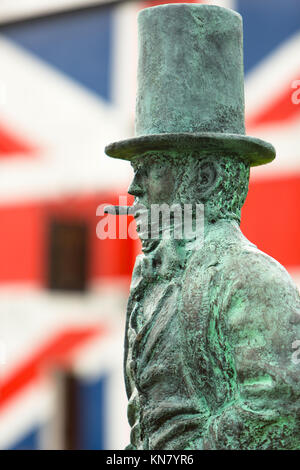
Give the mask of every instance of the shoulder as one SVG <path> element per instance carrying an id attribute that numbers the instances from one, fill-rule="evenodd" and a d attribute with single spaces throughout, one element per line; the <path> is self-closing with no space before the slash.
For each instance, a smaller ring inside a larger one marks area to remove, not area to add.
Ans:
<path id="1" fill-rule="evenodd" d="M 275 376 L 278 383 L 282 380 L 293 385 L 299 389 L 299 376 L 295 373 L 299 370 L 292 361 L 294 344 L 300 339 L 300 298 L 298 289 L 288 273 L 276 260 L 255 248 L 247 250 L 242 250 L 238 257 L 239 269 L 239 277 L 235 277 L 234 270 L 228 266 L 228 275 L 232 280 L 230 295 L 223 299 L 222 310 L 236 363 L 236 369 L 241 379 L 249 377 L 251 383 L 252 377 L 258 377 L 267 373 L 269 377 Z M 257 385 L 249 386 L 250 391 L 254 389 Z"/>
<path id="2" fill-rule="evenodd" d="M 230 233 L 228 237 L 220 239 L 209 239 L 201 248 L 192 253 L 187 264 L 184 280 L 184 296 L 196 298 L 199 291 L 206 289 L 218 297 L 219 309 L 226 310 L 235 309 L 238 305 L 241 315 L 246 316 L 251 310 L 251 318 L 263 315 L 266 311 L 270 317 L 274 316 L 289 317 L 297 315 L 300 320 L 300 299 L 298 290 L 286 269 L 274 259 L 261 251 L 247 240 L 241 233 Z"/>
<path id="3" fill-rule="evenodd" d="M 272 257 L 261 251 L 254 246 L 249 245 L 240 249 L 233 249 L 231 258 L 224 258 L 224 271 L 226 275 L 232 282 L 236 290 L 250 300 L 266 303 L 270 306 L 273 304 L 285 306 L 295 302 L 299 304 L 300 299 L 298 290 L 290 275 L 284 267 Z"/>
<path id="4" fill-rule="evenodd" d="M 193 325 L 195 332 L 203 323 L 210 326 L 206 336 L 220 342 L 221 348 L 224 340 L 233 354 L 237 374 L 242 382 L 247 377 L 261 377 L 266 373 L 283 376 L 285 381 L 296 382 L 294 376 L 296 366 L 292 363 L 293 347 L 300 338 L 300 300 L 299 291 L 288 273 L 276 260 L 261 251 L 245 239 L 236 237 L 229 237 L 225 240 L 211 240 L 199 250 L 191 254 L 185 274 L 183 289 L 183 316 L 189 317 L 187 323 Z M 214 328 L 215 334 L 211 335 Z"/>
<path id="5" fill-rule="evenodd" d="M 225 229 L 217 231 L 213 235 L 204 240 L 200 248 L 196 246 L 189 259 L 186 268 L 186 277 L 189 282 L 197 282 L 200 273 L 204 273 L 209 271 L 211 267 L 213 272 L 221 277 L 224 282 L 237 283 L 240 289 L 242 287 L 252 290 L 269 287 L 274 291 L 275 285 L 281 286 L 281 289 L 299 293 L 289 274 L 283 266 L 273 258 L 260 250 L 253 244 L 245 238 L 240 229 L 229 225 Z"/>
<path id="6" fill-rule="evenodd" d="M 268 359 L 273 362 L 276 358 L 286 364 L 287 370 L 291 365 L 292 346 L 300 337 L 300 298 L 298 289 L 287 271 L 276 260 L 254 247 L 249 247 L 238 253 L 235 263 L 226 266 L 225 270 L 231 283 L 230 292 L 222 302 L 222 310 L 225 316 L 227 326 L 234 343 L 238 346 L 240 353 L 240 358 L 244 357 L 243 364 L 247 363 L 249 354 L 257 358 L 261 356 L 262 361 Z"/>

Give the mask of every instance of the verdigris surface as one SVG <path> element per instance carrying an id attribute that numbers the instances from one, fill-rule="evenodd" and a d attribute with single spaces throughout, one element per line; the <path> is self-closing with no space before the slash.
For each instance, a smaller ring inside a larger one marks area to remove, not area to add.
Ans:
<path id="1" fill-rule="evenodd" d="M 300 365 L 293 358 L 293 344 L 300 339 L 300 300 L 298 291 L 285 269 L 247 240 L 239 229 L 241 209 L 247 195 L 250 166 L 267 163 L 276 156 L 271 144 L 244 135 L 244 116 L 242 53 L 242 25 L 240 16 L 230 10 L 212 6 L 181 4 L 162 6 L 143 10 L 139 16 L 140 46 L 139 59 L 136 137 L 106 147 L 107 155 L 130 160 L 136 173 L 129 192 L 135 196 L 135 207 L 142 205 L 150 212 L 153 204 L 204 205 L 204 237 L 192 236 L 180 239 L 159 237 L 142 240 L 143 252 L 137 259 L 133 275 L 127 314 L 125 349 L 125 375 L 128 398 L 128 418 L 132 428 L 129 449 L 300 449 Z"/>

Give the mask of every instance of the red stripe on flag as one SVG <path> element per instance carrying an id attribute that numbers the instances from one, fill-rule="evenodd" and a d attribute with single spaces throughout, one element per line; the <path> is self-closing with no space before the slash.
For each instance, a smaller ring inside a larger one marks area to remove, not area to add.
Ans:
<path id="1" fill-rule="evenodd" d="M 276 98 L 274 96 L 274 99 L 269 106 L 265 106 L 261 112 L 251 118 L 246 120 L 246 125 L 247 129 L 266 124 L 276 124 L 296 118 L 300 118 L 300 104 L 293 103 L 292 96 L 297 90 L 290 87 L 293 82 L 292 78 L 287 84 L 282 93 Z M 299 98 L 299 92 L 298 95 Z"/>
<path id="2" fill-rule="evenodd" d="M 128 281 L 134 265 L 136 246 L 136 241 L 115 239 L 99 240 L 96 236 L 96 226 L 100 219 L 96 214 L 96 209 L 99 204 L 118 204 L 117 196 L 102 193 L 93 195 L 59 199 L 52 202 L 45 202 L 41 201 L 33 204 L 21 204 L 14 206 L 0 206 L 0 282 L 24 282 L 29 281 L 41 286 L 47 286 L 47 275 L 49 270 L 48 259 L 50 221 L 54 218 L 60 220 L 85 220 L 89 228 L 89 256 L 88 279 L 96 281 L 106 277 L 128 276 Z M 300 174 L 257 181 L 251 181 L 249 193 L 243 212 L 242 227 L 247 237 L 261 249 L 277 259 L 287 268 L 300 266 L 300 221 L 298 215 L 300 203 Z M 127 201 L 132 203 L 132 198 Z"/>
<path id="3" fill-rule="evenodd" d="M 50 224 L 53 219 L 64 221 L 69 220 L 84 221 L 88 228 L 88 280 L 96 280 L 107 277 L 130 276 L 134 265 L 135 242 L 131 240 L 110 239 L 99 240 L 96 235 L 96 228 L 100 218 L 95 214 L 99 204 L 118 204 L 118 197 L 111 194 L 102 193 L 85 196 L 77 196 L 49 201 L 39 201 L 34 203 L 0 206 L 0 282 L 30 282 L 42 286 L 47 285 L 49 269 L 49 251 L 50 241 L 49 234 Z M 132 203 L 133 198 L 128 196 L 128 204 Z"/>
<path id="4" fill-rule="evenodd" d="M 241 227 L 247 238 L 258 246 L 258 248 L 270 255 L 286 267 L 289 268 L 300 267 L 300 220 L 299 216 L 300 198 L 300 174 L 296 174 L 283 177 L 279 177 L 251 182 L 247 199 L 242 212 L 242 223 Z"/>
<path id="5" fill-rule="evenodd" d="M 21 156 L 32 156 L 36 155 L 37 150 L 38 149 L 31 145 L 24 139 L 15 135 L 14 133 L 6 128 L 1 124 L 0 127 L 0 158 L 10 157 L 14 155 Z"/>
<path id="6" fill-rule="evenodd" d="M 44 215 L 42 207 L 39 203 L 34 204 L 22 204 L 14 206 L 0 207 L 0 282 L 9 282 L 28 281 L 41 283 L 43 275 L 43 264 L 46 263 L 44 250 L 45 238 L 45 229 L 43 221 Z"/>
<path id="7" fill-rule="evenodd" d="M 187 1 L 179 0 L 171 0 L 161 1 L 159 0 L 155 1 L 151 0 L 153 1 L 147 1 L 143 2 L 143 8 L 152 7 L 164 4 L 184 3 L 205 3 L 205 1 L 199 0 L 185 0 Z"/>
<path id="8" fill-rule="evenodd" d="M 35 381 L 39 379 L 50 368 L 56 365 L 68 364 L 77 348 L 89 340 L 99 335 L 104 335 L 108 331 L 103 327 L 83 328 L 78 329 L 72 328 L 62 332 L 53 338 L 38 350 L 26 361 L 17 368 L 14 371 L 9 377 L 5 378 L 1 384 L 0 393 L 0 409 L 4 407 L 23 390 Z"/>

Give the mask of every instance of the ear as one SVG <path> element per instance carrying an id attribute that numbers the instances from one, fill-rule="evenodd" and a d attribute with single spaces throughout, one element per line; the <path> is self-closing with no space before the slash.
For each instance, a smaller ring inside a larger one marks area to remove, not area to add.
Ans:
<path id="1" fill-rule="evenodd" d="M 218 167 L 216 163 L 212 161 L 206 161 L 204 160 L 199 162 L 198 173 L 198 184 L 199 190 L 201 197 L 208 196 L 210 192 L 214 190 L 217 179 L 218 173 Z"/>

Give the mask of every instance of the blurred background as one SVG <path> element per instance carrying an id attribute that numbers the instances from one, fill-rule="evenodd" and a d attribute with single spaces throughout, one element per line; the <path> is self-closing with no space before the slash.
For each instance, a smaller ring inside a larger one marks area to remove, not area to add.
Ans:
<path id="1" fill-rule="evenodd" d="M 96 237 L 97 207 L 104 203 L 118 203 L 118 195 L 125 195 L 132 175 L 129 163 L 106 158 L 103 150 L 107 144 L 133 135 L 136 80 L 137 46 L 136 14 L 142 8 L 168 2 L 86 0 L 0 0 L 0 366 L 0 449 L 121 449 L 129 442 L 129 431 L 126 416 L 126 400 L 122 374 L 123 344 L 126 303 L 134 260 L 140 249 L 139 243 L 132 240 L 100 240 Z M 296 0 L 225 0 L 189 3 L 209 3 L 231 8 L 242 14 L 244 22 L 245 81 L 247 133 L 272 142 L 278 151 L 275 163 L 252 170 L 249 194 L 243 210 L 242 230 L 250 240 L 285 266 L 300 287 L 300 91 L 296 81 L 300 79 L 300 1 Z"/>

